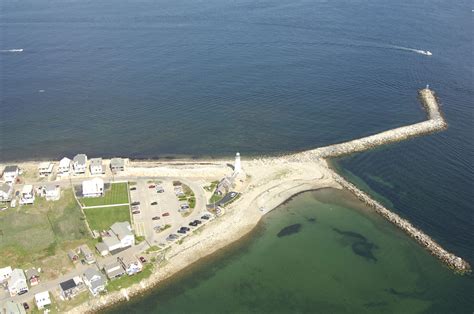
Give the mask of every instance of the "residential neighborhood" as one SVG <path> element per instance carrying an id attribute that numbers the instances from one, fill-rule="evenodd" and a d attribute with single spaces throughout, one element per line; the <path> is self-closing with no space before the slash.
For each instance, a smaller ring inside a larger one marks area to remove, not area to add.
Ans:
<path id="1" fill-rule="evenodd" d="M 152 269 L 164 258 L 164 254 L 170 246 L 179 244 L 193 229 L 201 228 L 215 217 L 206 206 L 209 196 L 202 186 L 210 184 L 204 182 L 200 185 L 190 181 L 183 182 L 166 178 L 160 179 L 137 176 L 127 176 L 128 159 L 116 158 L 105 160 L 99 157 L 88 159 L 87 154 L 78 154 L 71 159 L 65 157 L 56 162 L 50 161 L 40 162 L 35 169 L 9 165 L 4 167 L 0 184 L 0 201 L 4 206 L 2 210 L 6 215 L 28 217 L 37 210 L 49 212 L 48 217 L 54 217 L 56 212 L 70 208 L 70 214 L 62 219 L 77 219 L 73 226 L 80 228 L 76 236 L 82 242 L 73 247 L 67 246 L 51 256 L 62 260 L 57 271 L 53 265 L 43 265 L 42 259 L 34 259 L 17 265 L 13 263 L 6 265 L 0 262 L 0 284 L 5 290 L 0 290 L 0 309 L 21 312 L 32 306 L 47 311 L 51 306 L 67 307 L 68 302 L 88 293 L 92 299 L 117 288 L 115 283 L 130 277 L 137 280 L 125 281 L 128 285 L 150 275 Z M 65 237 L 73 231 L 64 230 Z"/>

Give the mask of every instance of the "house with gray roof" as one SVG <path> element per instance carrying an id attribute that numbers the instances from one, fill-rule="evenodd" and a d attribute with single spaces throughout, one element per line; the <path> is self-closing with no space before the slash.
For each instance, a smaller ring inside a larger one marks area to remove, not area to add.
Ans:
<path id="1" fill-rule="evenodd" d="M 120 240 L 122 248 L 128 247 L 129 246 L 133 246 L 135 241 L 133 232 L 129 222 L 125 221 L 126 222 L 117 222 L 112 225 L 110 229 L 112 232 Z"/>
<path id="2" fill-rule="evenodd" d="M 103 269 L 109 279 L 112 280 L 120 277 L 124 275 L 125 273 L 125 271 L 120 262 L 113 262 L 113 263 L 107 264 L 103 266 Z"/>
<path id="3" fill-rule="evenodd" d="M 73 168 L 74 174 L 83 174 L 86 172 L 87 164 L 87 155 L 83 154 L 79 154 L 75 156 L 74 156 L 72 164 Z"/>
<path id="4" fill-rule="evenodd" d="M 110 162 L 110 167 L 111 171 L 115 173 L 120 172 L 125 170 L 125 160 L 122 158 L 112 158 Z"/>
<path id="5" fill-rule="evenodd" d="M 4 182 L 9 183 L 14 183 L 20 172 L 20 170 L 18 166 L 14 165 L 10 165 L 5 167 L 3 173 L 2 178 Z"/>
<path id="6" fill-rule="evenodd" d="M 26 311 L 21 303 L 13 301 L 14 300 L 8 300 L 1 304 L 0 305 L 0 313 L 13 314 L 26 314 Z"/>
<path id="7" fill-rule="evenodd" d="M 103 164 L 102 158 L 91 158 L 89 163 L 89 167 L 91 175 L 101 175 L 105 173 L 105 168 Z"/>
<path id="8" fill-rule="evenodd" d="M 84 244 L 80 246 L 80 252 L 83 254 L 85 262 L 88 264 L 96 263 L 95 262 L 95 258 L 93 253 L 90 249 L 86 244 Z"/>
<path id="9" fill-rule="evenodd" d="M 0 202 L 9 202 L 12 200 L 13 192 L 13 187 L 9 184 L 5 183 L 1 183 L 0 186 Z"/>
<path id="10" fill-rule="evenodd" d="M 83 277 L 84 282 L 93 296 L 97 296 L 100 292 L 105 290 L 106 283 L 106 279 L 104 275 L 94 268 L 89 268 L 84 272 Z"/>
<path id="11" fill-rule="evenodd" d="M 8 289 L 10 293 L 10 296 L 20 295 L 25 293 L 28 292 L 28 287 L 26 278 L 24 273 L 22 269 L 14 269 L 12 272 L 8 281 Z"/>

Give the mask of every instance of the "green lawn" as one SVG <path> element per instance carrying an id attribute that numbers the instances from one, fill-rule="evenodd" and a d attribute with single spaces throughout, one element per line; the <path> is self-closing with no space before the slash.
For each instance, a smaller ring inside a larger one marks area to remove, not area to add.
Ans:
<path id="1" fill-rule="evenodd" d="M 34 205 L 22 206 L 15 208 L 10 208 L 0 213 L 0 268 L 8 265 L 19 267 L 33 263 L 35 267 L 42 267 L 40 260 L 50 259 L 54 256 L 58 256 L 57 265 L 57 270 L 61 269 L 63 262 L 68 263 L 66 252 L 62 253 L 78 244 L 87 242 L 90 237 L 84 222 L 83 214 L 75 200 L 71 189 L 62 190 L 62 196 L 60 200 L 53 202 L 48 202 L 37 196 Z M 64 260 L 58 260 L 64 256 Z"/>
<path id="2" fill-rule="evenodd" d="M 108 207 L 90 208 L 85 208 L 83 209 L 86 215 L 90 228 L 97 231 L 106 230 L 110 228 L 110 226 L 116 222 L 129 221 L 130 223 L 130 211 L 128 205 L 121 206 Z"/>
<path id="3" fill-rule="evenodd" d="M 80 201 L 83 206 L 96 206 L 116 204 L 122 204 L 129 203 L 128 192 L 128 183 L 113 183 L 108 190 L 105 191 L 105 195 L 101 197 L 81 198 Z"/>

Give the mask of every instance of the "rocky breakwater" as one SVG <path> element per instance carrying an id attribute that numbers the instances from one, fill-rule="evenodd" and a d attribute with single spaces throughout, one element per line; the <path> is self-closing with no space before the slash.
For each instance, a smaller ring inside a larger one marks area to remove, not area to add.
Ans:
<path id="1" fill-rule="evenodd" d="M 439 109 L 439 106 L 433 91 L 427 88 L 419 91 L 420 98 L 423 105 L 427 112 L 428 120 L 422 122 L 393 129 L 362 138 L 342 143 L 326 146 L 292 155 L 295 160 L 309 160 L 317 158 L 332 158 L 364 151 L 383 145 L 396 142 L 446 129 L 447 124 Z"/>
<path id="2" fill-rule="evenodd" d="M 413 226 L 411 223 L 392 212 L 370 197 L 370 196 L 359 189 L 354 185 L 346 180 L 341 176 L 334 172 L 333 175 L 334 180 L 354 194 L 357 198 L 375 210 L 379 214 L 408 234 L 411 237 L 428 250 L 432 255 L 436 257 L 452 269 L 459 273 L 463 274 L 471 272 L 471 267 L 468 262 L 457 256 L 447 251 L 443 248 L 430 237 L 422 231 Z"/>

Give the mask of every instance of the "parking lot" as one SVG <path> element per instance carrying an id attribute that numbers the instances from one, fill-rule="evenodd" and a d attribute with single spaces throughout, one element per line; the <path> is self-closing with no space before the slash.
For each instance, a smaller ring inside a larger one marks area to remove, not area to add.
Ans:
<path id="1" fill-rule="evenodd" d="M 198 186 L 194 186 L 188 182 L 188 184 L 196 196 L 196 205 L 194 209 L 188 209 L 192 212 L 185 218 L 180 211 L 180 206 L 183 202 L 178 200 L 172 180 L 165 180 L 141 179 L 136 181 L 136 184 L 131 184 L 130 188 L 131 204 L 139 202 L 139 206 L 132 206 L 132 214 L 136 236 L 144 236 L 150 245 L 168 245 L 172 240 L 167 237 L 171 234 L 177 235 L 173 240 L 174 242 L 194 229 L 203 225 L 208 220 L 200 218 L 206 214 L 212 217 L 205 209 L 205 199 L 203 193 Z M 180 233 L 176 232 L 182 227 L 187 227 L 191 229 L 185 233 Z M 189 223 L 195 220 L 200 220 L 202 223 L 195 226 L 189 226 Z M 162 190 L 160 194 L 159 190 Z"/>

